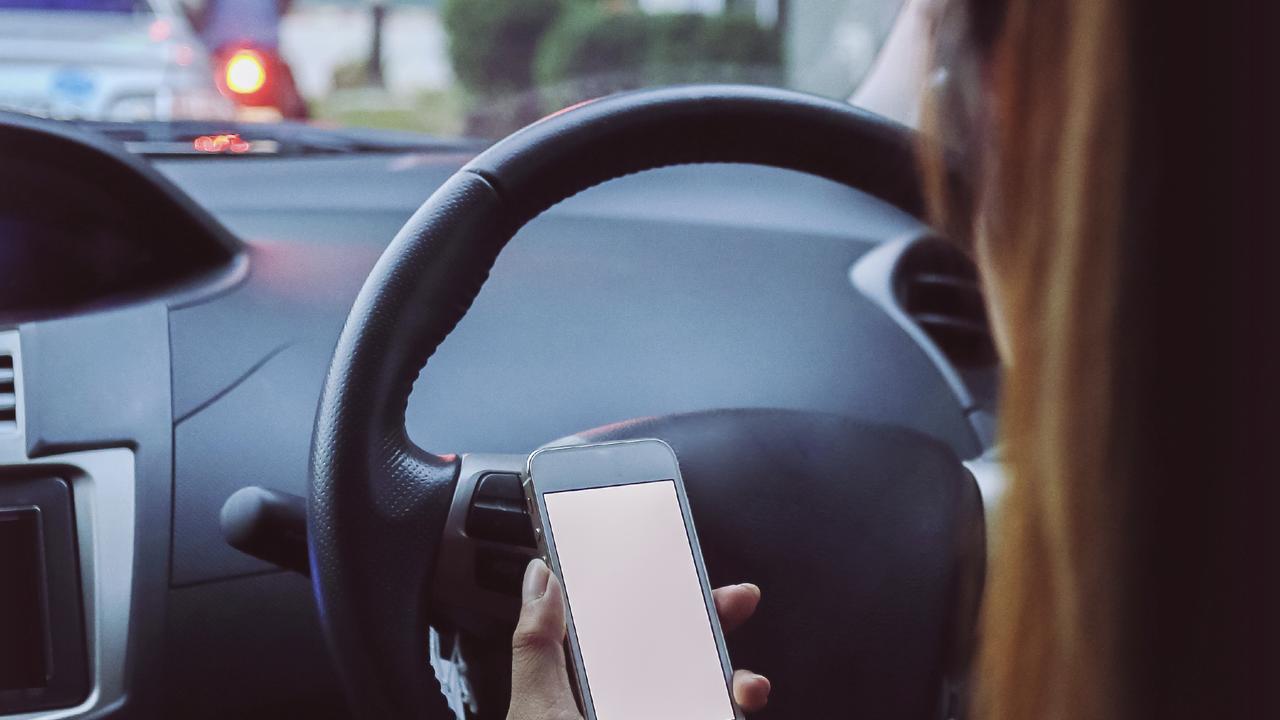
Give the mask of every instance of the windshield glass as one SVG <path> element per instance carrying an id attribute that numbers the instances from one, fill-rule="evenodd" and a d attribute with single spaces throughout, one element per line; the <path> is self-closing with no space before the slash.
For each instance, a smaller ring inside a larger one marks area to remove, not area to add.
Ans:
<path id="1" fill-rule="evenodd" d="M 9 10 L 71 11 L 109 13 L 127 13 L 146 12 L 149 8 L 145 0 L 0 0 L 0 9 Z"/>
<path id="2" fill-rule="evenodd" d="M 898 15 L 902 0 L 0 0 L 0 108 L 75 121 L 205 121 L 246 127 L 296 119 L 317 128 L 364 128 L 409 131 L 443 137 L 497 138 L 548 113 L 583 100 L 623 90 L 690 82 L 734 82 L 789 87 L 844 100 L 857 90 Z M 214 126 L 206 132 L 231 132 Z"/>

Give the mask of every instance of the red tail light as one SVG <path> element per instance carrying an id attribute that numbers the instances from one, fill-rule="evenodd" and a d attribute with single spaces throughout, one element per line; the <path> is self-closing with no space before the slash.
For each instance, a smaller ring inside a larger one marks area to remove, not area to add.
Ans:
<path id="1" fill-rule="evenodd" d="M 267 82 L 267 64 L 261 54 L 256 51 L 248 49 L 240 49 L 231 54 L 224 65 L 223 78 L 223 84 L 227 90 L 236 95 L 246 96 L 256 94 L 264 88 Z"/>
<path id="2" fill-rule="evenodd" d="M 307 117 L 306 104 L 299 95 L 288 66 L 276 50 L 243 43 L 234 43 L 219 48 L 215 54 L 215 81 L 220 92 L 241 108 L 237 112 L 247 117 L 252 114 L 255 119 L 264 119 L 269 115 L 297 119 Z"/>

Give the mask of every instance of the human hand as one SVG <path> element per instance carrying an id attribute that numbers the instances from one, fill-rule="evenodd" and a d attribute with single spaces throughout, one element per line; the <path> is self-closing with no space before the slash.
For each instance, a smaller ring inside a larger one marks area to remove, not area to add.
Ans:
<path id="1" fill-rule="evenodd" d="M 541 559 L 534 559 L 526 569 L 522 589 L 522 608 L 513 639 L 511 704 L 506 720 L 581 720 L 567 674 L 563 642 L 567 631 L 562 586 Z M 751 584 L 740 584 L 714 589 L 713 596 L 723 629 L 728 632 L 741 625 L 754 613 L 760 598 L 760 588 Z M 763 676 L 744 670 L 736 670 L 733 675 L 732 688 L 735 701 L 746 712 L 764 708 L 770 691 L 769 681 Z"/>

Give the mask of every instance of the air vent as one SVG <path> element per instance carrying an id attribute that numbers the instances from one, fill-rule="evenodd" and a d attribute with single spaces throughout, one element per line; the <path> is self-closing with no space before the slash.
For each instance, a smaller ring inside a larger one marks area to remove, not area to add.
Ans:
<path id="1" fill-rule="evenodd" d="M 16 373 L 13 354 L 0 353 L 0 433 L 11 433 L 17 431 L 17 406 Z"/>
<path id="2" fill-rule="evenodd" d="M 987 367 L 996 363 L 996 354 L 975 267 L 968 257 L 952 245 L 943 241 L 934 240 L 915 244 L 902 255 L 894 273 L 894 293 L 901 308 L 929 337 L 952 364 L 959 368 Z"/>

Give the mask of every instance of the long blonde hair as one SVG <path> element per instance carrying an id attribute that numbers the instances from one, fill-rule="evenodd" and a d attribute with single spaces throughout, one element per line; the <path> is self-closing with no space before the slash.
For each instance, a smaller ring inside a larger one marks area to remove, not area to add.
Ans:
<path id="1" fill-rule="evenodd" d="M 1117 314 L 1127 162 L 1128 85 L 1123 4 L 1106 0 L 1007 0 L 1000 9 L 1000 29 L 977 52 L 984 115 L 965 134 L 974 134 L 964 167 L 971 190 L 963 195 L 946 189 L 939 146 L 927 154 L 926 169 L 938 224 L 968 239 L 983 273 L 1005 365 L 1000 414 L 1001 454 L 1012 482 L 998 512 L 981 626 L 974 707 L 977 718 L 1119 719 L 1127 716 L 1121 626 L 1123 582 L 1122 522 L 1126 501 L 1118 446 L 1123 433 L 1116 418 Z M 973 102 L 936 102 L 925 116 L 933 137 L 945 139 L 947 123 L 958 123 L 957 109 Z M 975 82 L 952 67 L 950 82 Z M 958 13 L 945 13 L 940 22 L 957 22 Z"/>

